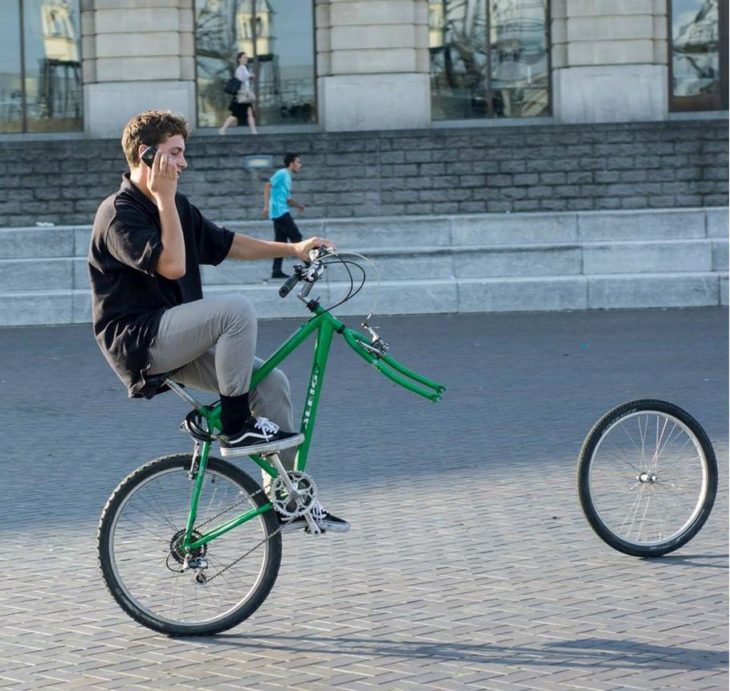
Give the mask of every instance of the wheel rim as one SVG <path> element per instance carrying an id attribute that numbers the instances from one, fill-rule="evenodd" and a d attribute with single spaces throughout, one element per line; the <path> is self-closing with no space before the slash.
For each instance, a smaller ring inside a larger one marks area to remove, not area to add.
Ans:
<path id="1" fill-rule="evenodd" d="M 160 472 L 143 481 L 126 496 L 116 513 L 110 530 L 109 549 L 110 563 L 116 582 L 126 600 L 149 617 L 167 625 L 189 627 L 215 624 L 243 606 L 253 595 L 264 578 L 270 549 L 261 515 L 206 544 L 207 582 L 196 581 L 194 569 L 181 571 L 180 561 L 170 552 L 174 536 L 185 527 L 193 483 L 189 478 L 186 466 Z M 206 472 L 199 502 L 195 531 L 202 533 L 233 518 L 255 506 L 253 501 L 241 486 L 228 477 L 209 468 Z M 240 558 L 260 542 L 259 546 L 244 558 Z"/>
<path id="2" fill-rule="evenodd" d="M 688 531 L 698 518 L 707 497 L 708 489 L 707 461 L 699 440 L 689 427 L 676 417 L 659 411 L 636 411 L 621 417 L 608 426 L 596 445 L 591 457 L 588 481 L 591 503 L 599 521 L 607 531 L 627 544 L 641 548 L 659 547 L 672 542 Z"/>

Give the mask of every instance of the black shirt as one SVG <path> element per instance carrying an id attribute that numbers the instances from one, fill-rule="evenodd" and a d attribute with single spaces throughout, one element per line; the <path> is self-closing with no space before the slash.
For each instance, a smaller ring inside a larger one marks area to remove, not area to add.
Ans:
<path id="1" fill-rule="evenodd" d="M 160 220 L 157 206 L 136 187 L 125 172 L 120 190 L 106 199 L 100 206 L 95 217 L 88 258 L 92 296 L 92 319 L 96 339 L 105 357 L 128 389 L 130 397 L 143 396 L 145 385 L 144 373 L 148 366 L 148 349 L 157 331 L 162 314 L 168 308 L 203 298 L 199 264 L 217 265 L 228 255 L 235 234 L 208 221 L 182 194 L 177 194 L 175 201 L 183 232 L 186 254 L 186 273 L 181 279 L 169 280 L 157 274 L 155 268 L 162 249 Z"/>

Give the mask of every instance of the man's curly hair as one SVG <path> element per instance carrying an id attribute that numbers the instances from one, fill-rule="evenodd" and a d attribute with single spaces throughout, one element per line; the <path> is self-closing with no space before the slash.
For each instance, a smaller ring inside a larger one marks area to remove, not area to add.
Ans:
<path id="1" fill-rule="evenodd" d="M 140 165 L 139 150 L 140 145 L 157 146 L 172 136 L 180 135 L 186 140 L 189 133 L 187 122 L 184 118 L 169 111 L 157 110 L 150 110 L 139 114 L 130 119 L 123 130 L 121 143 L 127 161 L 131 168 Z"/>

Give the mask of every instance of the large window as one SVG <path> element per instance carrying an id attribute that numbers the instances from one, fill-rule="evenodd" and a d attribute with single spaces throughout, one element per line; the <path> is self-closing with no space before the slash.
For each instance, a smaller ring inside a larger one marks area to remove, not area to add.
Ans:
<path id="1" fill-rule="evenodd" d="M 728 108 L 728 63 L 727 0 L 669 0 L 670 47 L 670 109 L 675 111 L 690 110 L 712 110 Z"/>
<path id="2" fill-rule="evenodd" d="M 82 91 L 80 45 L 79 0 L 4 0 L 0 6 L 0 132 L 46 132 L 76 130 L 82 129 Z"/>
<path id="3" fill-rule="evenodd" d="M 494 117 L 522 118 L 547 115 L 550 111 L 549 94 L 549 52 L 547 34 L 547 0 L 430 0 L 429 5 L 429 44 L 431 59 L 431 78 L 432 116 L 434 120 Z"/>
<path id="4" fill-rule="evenodd" d="M 227 116 L 231 97 L 223 91 L 223 85 L 236 68 L 236 54 L 240 51 L 246 52 L 250 60 L 248 67 L 257 76 L 253 84 L 257 95 L 255 110 L 257 123 L 263 125 L 300 124 L 316 122 L 316 93 L 315 89 L 313 0 L 195 0 L 198 125 L 205 127 L 220 126 Z"/>

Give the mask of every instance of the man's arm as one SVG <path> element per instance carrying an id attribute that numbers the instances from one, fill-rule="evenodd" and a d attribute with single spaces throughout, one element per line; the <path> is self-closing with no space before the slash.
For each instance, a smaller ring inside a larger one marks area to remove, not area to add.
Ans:
<path id="1" fill-rule="evenodd" d="M 309 251 L 321 246 L 334 247 L 330 241 L 319 237 L 312 237 L 296 243 L 285 243 L 262 240 L 241 234 L 236 233 L 226 259 L 252 260 L 291 257 L 296 257 L 304 261 L 310 261 Z"/>
<path id="2" fill-rule="evenodd" d="M 186 272 L 186 253 L 182 229 L 178 213 L 173 196 L 172 200 L 167 200 L 161 203 L 157 202 L 161 224 L 161 234 L 162 250 L 157 261 L 156 272 L 166 278 L 172 280 L 182 278 Z"/>
<path id="3" fill-rule="evenodd" d="M 292 198 L 288 198 L 287 201 L 287 205 L 293 207 L 295 207 L 302 211 L 306 208 L 306 205 L 300 203 L 294 199 Z"/>
<path id="4" fill-rule="evenodd" d="M 268 218 L 270 201 L 271 185 L 270 181 L 267 180 L 264 185 L 264 201 L 262 213 L 262 217 Z"/>
<path id="5" fill-rule="evenodd" d="M 158 274 L 170 280 L 175 280 L 184 276 L 186 272 L 186 253 L 183 233 L 180 220 L 175 201 L 178 173 L 173 163 L 157 150 L 150 174 L 148 185 L 158 208 L 161 226 L 161 238 L 162 248 L 155 269 Z"/>

